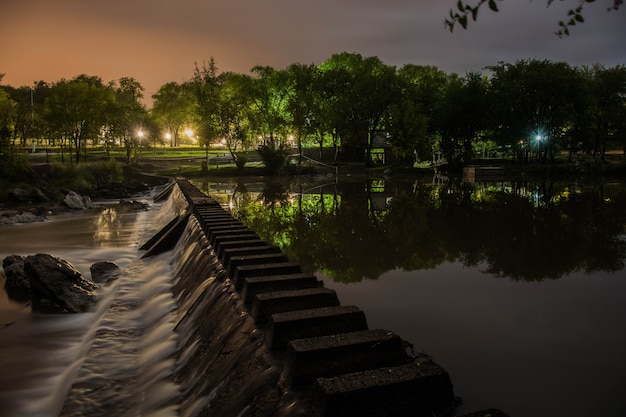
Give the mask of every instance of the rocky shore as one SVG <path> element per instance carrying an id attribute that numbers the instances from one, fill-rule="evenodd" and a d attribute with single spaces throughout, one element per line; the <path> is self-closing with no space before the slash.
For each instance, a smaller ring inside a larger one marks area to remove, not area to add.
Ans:
<path id="1" fill-rule="evenodd" d="M 166 183 L 168 179 L 164 177 L 158 177 L 140 174 L 134 178 L 119 182 L 112 183 L 96 189 L 89 195 L 82 195 L 70 189 L 64 188 L 52 195 L 44 191 L 47 187 L 18 187 L 10 189 L 4 199 L 0 203 L 0 225 L 39 222 L 46 221 L 50 216 L 70 211 L 90 209 L 97 207 L 93 200 L 113 200 L 120 199 L 119 203 L 126 206 L 131 210 L 145 210 L 146 206 L 142 203 L 132 199 L 138 195 L 145 193 L 152 187 Z"/>

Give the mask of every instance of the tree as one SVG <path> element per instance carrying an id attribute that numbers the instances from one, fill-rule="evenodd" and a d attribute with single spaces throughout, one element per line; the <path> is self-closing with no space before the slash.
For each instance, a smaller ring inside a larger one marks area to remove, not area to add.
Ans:
<path id="1" fill-rule="evenodd" d="M 45 118 L 58 137 L 67 138 L 74 149 L 76 163 L 80 162 L 81 150 L 87 139 L 97 138 L 100 133 L 100 128 L 106 124 L 106 112 L 114 98 L 113 90 L 104 86 L 101 79 L 96 76 L 89 76 L 82 74 L 71 80 L 61 80 L 51 87 L 50 94 L 45 103 Z"/>
<path id="2" fill-rule="evenodd" d="M 143 97 L 143 93 L 144 89 L 138 81 L 130 77 L 124 77 L 119 79 L 117 83 L 113 82 L 109 84 L 115 95 L 115 101 L 109 106 L 107 125 L 102 132 L 105 149 L 109 150 L 114 145 L 114 141 L 117 137 L 124 146 L 127 164 L 130 164 L 131 158 L 133 153 L 140 145 L 140 131 L 142 135 L 148 132 L 146 120 L 148 115 L 146 110 L 140 101 Z M 154 136 L 153 131 L 150 136 Z"/>
<path id="3" fill-rule="evenodd" d="M 306 65 L 296 63 L 291 65 L 286 69 L 291 82 L 288 84 L 292 87 L 292 92 L 288 97 L 287 111 L 290 113 L 291 126 L 298 148 L 299 155 L 302 156 L 302 142 L 305 137 L 314 132 L 314 93 L 313 91 L 314 81 L 317 75 L 317 68 L 314 64 Z"/>
<path id="4" fill-rule="evenodd" d="M 15 125 L 15 121 L 17 113 L 17 104 L 4 89 L 0 88 L 0 144 L 3 148 L 9 145 L 9 141 Z"/>
<path id="5" fill-rule="evenodd" d="M 390 106 L 388 114 L 388 118 L 387 131 L 390 136 L 389 142 L 394 152 L 398 164 L 402 166 L 412 167 L 417 158 L 423 158 L 430 155 L 431 148 L 427 144 L 426 138 L 427 134 L 428 119 L 421 111 L 415 102 L 407 98 L 403 98 L 400 102 Z"/>
<path id="6" fill-rule="evenodd" d="M 179 142 L 179 136 L 186 124 L 190 123 L 195 113 L 196 100 L 193 94 L 193 89 L 191 85 L 180 84 L 176 82 L 168 82 L 159 88 L 159 90 L 152 97 L 154 101 L 151 113 L 155 120 L 164 126 L 166 130 L 171 136 L 171 146 L 178 146 Z"/>
<path id="7" fill-rule="evenodd" d="M 416 144 L 416 150 L 420 159 L 424 159 L 433 152 L 434 148 L 441 136 L 441 132 L 445 127 L 444 101 L 451 78 L 455 78 L 434 66 L 423 66 L 408 64 L 398 70 L 398 76 L 402 91 L 403 100 L 407 100 L 413 103 L 413 111 L 419 114 L 426 124 L 426 131 L 421 141 Z"/>
<path id="8" fill-rule="evenodd" d="M 581 144 L 581 148 L 596 157 L 603 159 L 607 146 L 611 143 L 625 149 L 626 142 L 624 138 L 626 134 L 626 68 L 622 65 L 611 68 L 606 68 L 598 64 L 591 67 L 584 67 L 580 69 L 582 79 L 580 83 L 584 85 L 576 115 L 573 119 L 573 126 L 576 142 Z"/>
<path id="9" fill-rule="evenodd" d="M 217 118 L 220 96 L 220 81 L 218 77 L 218 70 L 214 59 L 212 56 L 207 64 L 205 61 L 200 68 L 196 62 L 194 70 L 194 77 L 191 83 L 197 104 L 196 108 L 197 118 L 197 123 L 200 127 L 200 142 L 205 148 L 205 161 L 203 164 L 203 170 L 208 169 L 208 155 L 210 143 L 219 136 L 218 130 L 219 130 Z"/>
<path id="10" fill-rule="evenodd" d="M 340 95 L 333 100 L 339 106 L 333 106 L 336 111 L 340 112 L 336 117 L 344 118 L 344 122 L 339 122 L 342 145 L 349 158 L 359 159 L 363 151 L 366 164 L 370 164 L 370 155 L 376 133 L 385 127 L 384 117 L 392 104 L 398 100 L 400 91 L 398 87 L 395 67 L 387 66 L 376 57 L 363 58 L 360 54 L 352 53 L 342 53 L 334 55 L 321 65 L 322 72 L 333 76 L 337 74 L 343 85 L 336 85 L 333 93 Z"/>
<path id="11" fill-rule="evenodd" d="M 245 93 L 251 98 L 251 122 L 261 136 L 269 141 L 266 145 L 275 149 L 284 145 L 284 135 L 286 128 L 290 123 L 287 107 L 291 92 L 290 85 L 291 81 L 285 70 L 277 70 L 269 66 L 256 66 L 251 69 L 252 76 L 244 79 Z"/>
<path id="12" fill-rule="evenodd" d="M 504 149 L 517 150 L 519 159 L 529 157 L 545 161 L 548 157 L 552 158 L 557 147 L 565 143 L 575 112 L 575 104 L 581 93 L 580 76 L 567 63 L 542 60 L 521 60 L 512 65 L 502 63 L 490 68 L 492 72 L 490 93 L 491 113 L 495 138 Z"/>
<path id="13" fill-rule="evenodd" d="M 474 145 L 486 128 L 486 121 L 489 117 L 487 94 L 489 85 L 488 80 L 479 73 L 471 72 L 462 78 L 456 77 L 452 79 L 448 85 L 444 102 L 445 107 L 443 111 L 444 118 L 441 125 L 441 147 L 447 161 L 453 164 L 468 164 L 474 159 Z"/>
<path id="14" fill-rule="evenodd" d="M 215 116 L 216 125 L 216 134 L 224 140 L 231 156 L 238 169 L 242 169 L 247 161 L 247 152 L 252 146 L 251 128 L 248 116 L 248 111 L 250 102 L 250 98 L 243 93 L 247 79 L 244 75 L 229 72 L 221 75 L 221 93 L 218 98 L 217 102 L 217 108 Z"/>
<path id="15" fill-rule="evenodd" d="M 452 32 L 457 23 L 467 30 L 470 17 L 473 21 L 477 21 L 478 12 L 481 6 L 488 4 L 489 9 L 495 12 L 499 12 L 497 2 L 502 0 L 479 0 L 473 5 L 463 2 L 463 0 L 458 0 L 457 5 L 457 9 L 450 9 L 449 14 L 449 18 L 445 20 L 445 26 Z M 594 3 L 596 0 L 580 0 L 578 7 L 569 10 L 566 21 L 560 21 L 559 24 L 560 29 L 555 33 L 560 37 L 564 35 L 570 35 L 569 28 L 584 22 L 583 9 L 585 3 Z M 623 3 L 623 0 L 611 0 L 612 5 L 607 10 L 618 10 Z M 554 0 L 547 0 L 548 7 L 552 4 Z"/>

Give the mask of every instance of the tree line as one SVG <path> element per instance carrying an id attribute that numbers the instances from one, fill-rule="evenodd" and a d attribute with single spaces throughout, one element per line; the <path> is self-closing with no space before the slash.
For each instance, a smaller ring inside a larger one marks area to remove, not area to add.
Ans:
<path id="1" fill-rule="evenodd" d="M 144 89 L 136 79 L 128 77 L 106 83 L 99 77 L 84 75 L 51 83 L 41 81 L 23 87 L 0 86 L 0 142 L 3 149 L 25 144 L 29 139 L 68 146 L 77 164 L 87 143 L 107 148 L 124 147 L 129 162 L 133 151 L 141 144 L 179 146 L 184 139 L 205 147 L 218 141 L 227 148 L 237 165 L 243 167 L 249 150 L 258 149 L 266 162 L 284 157 L 287 151 L 306 146 L 333 149 L 333 160 L 370 162 L 375 137 L 382 135 L 393 152 L 397 164 L 410 167 L 417 161 L 428 161 L 437 153 L 452 165 L 468 164 L 480 156 L 496 153 L 522 161 L 550 162 L 558 152 L 586 153 L 602 159 L 607 149 L 626 149 L 626 67 L 597 65 L 576 67 L 563 62 L 530 59 L 487 67 L 484 72 L 447 73 L 434 66 L 407 64 L 399 68 L 385 64 L 379 58 L 344 52 L 334 55 L 319 65 L 294 63 L 283 69 L 257 65 L 247 74 L 219 71 L 213 59 L 194 66 L 193 76 L 188 82 L 167 82 L 152 96 L 153 104 L 149 110 L 142 102 Z"/>

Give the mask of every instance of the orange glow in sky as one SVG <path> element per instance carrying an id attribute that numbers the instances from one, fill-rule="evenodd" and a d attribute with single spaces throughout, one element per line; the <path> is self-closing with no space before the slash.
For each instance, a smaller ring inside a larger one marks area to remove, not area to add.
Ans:
<path id="1" fill-rule="evenodd" d="M 451 34 L 444 29 L 443 21 L 457 1 L 428 0 L 352 1 L 320 0 L 275 0 L 268 2 L 253 0 L 218 1 L 214 0 L 112 0 L 100 1 L 78 0 L 0 0 L 0 73 L 5 73 L 3 84 L 15 86 L 30 85 L 39 80 L 53 82 L 83 74 L 99 76 L 106 82 L 132 76 L 145 87 L 145 97 L 149 97 L 168 81 L 182 82 L 192 78 L 194 66 L 214 57 L 219 70 L 246 73 L 256 64 L 283 68 L 292 63 L 320 63 L 339 52 L 356 52 L 366 56 L 377 56 L 385 63 L 399 67 L 405 64 L 432 65 L 449 72 L 479 71 L 500 61 L 511 62 L 521 59 L 548 59 L 578 65 L 602 64 L 609 66 L 626 63 L 626 10 L 608 13 L 600 0 L 587 7 L 586 22 L 573 30 L 572 36 L 560 39 L 554 35 L 558 22 L 577 1 L 555 2 L 547 9 L 544 1 L 525 2 L 501 1 L 500 13 L 482 11 L 477 22 L 466 31 L 460 29 Z"/>

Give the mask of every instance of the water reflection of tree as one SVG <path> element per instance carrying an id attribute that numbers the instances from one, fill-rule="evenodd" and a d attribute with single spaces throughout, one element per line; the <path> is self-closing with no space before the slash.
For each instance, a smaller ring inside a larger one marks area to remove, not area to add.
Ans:
<path id="1" fill-rule="evenodd" d="M 116 241 L 120 236 L 123 230 L 123 227 L 120 214 L 116 208 L 106 208 L 101 211 L 99 215 L 94 218 L 92 228 L 93 226 L 93 235 L 94 241 L 104 247 L 110 245 L 110 242 Z"/>
<path id="2" fill-rule="evenodd" d="M 324 187 L 314 194 L 289 194 L 285 191 L 264 192 L 262 202 L 248 205 L 241 211 L 242 220 L 264 238 L 279 246 L 288 256 L 310 271 L 320 270 L 337 281 L 354 282 L 366 278 L 375 279 L 387 271 L 395 269 L 412 270 L 432 269 L 446 261 L 458 261 L 467 266 L 477 267 L 497 277 L 534 281 L 559 278 L 574 272 L 619 271 L 624 267 L 626 246 L 623 236 L 626 219 L 626 193 L 623 187 L 592 186 L 585 188 L 570 184 L 558 184 L 550 182 L 498 184 L 478 187 L 473 184 L 450 182 L 443 185 L 400 182 L 386 185 L 385 192 L 392 196 L 385 210 L 374 210 L 363 183 L 342 184 L 340 188 Z"/>

